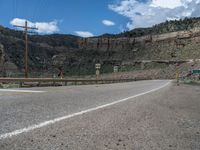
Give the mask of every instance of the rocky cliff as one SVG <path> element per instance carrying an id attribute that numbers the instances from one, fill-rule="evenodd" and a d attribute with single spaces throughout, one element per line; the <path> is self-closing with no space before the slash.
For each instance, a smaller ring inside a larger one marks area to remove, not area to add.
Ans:
<path id="1" fill-rule="evenodd" d="M 95 73 L 95 63 L 101 63 L 102 67 L 101 72 L 106 73 L 113 72 L 113 66 L 118 65 L 121 71 L 129 71 L 137 69 L 141 69 L 141 64 L 143 69 L 148 68 L 165 67 L 169 65 L 169 59 L 173 64 L 175 60 L 200 59 L 200 28 L 196 27 L 200 24 L 200 19 L 191 19 L 189 20 L 169 23 L 169 22 L 146 29 L 137 29 L 117 35 L 112 35 L 106 34 L 98 37 L 88 38 L 82 38 L 71 35 L 61 35 L 57 34 L 53 35 L 29 35 L 29 70 L 33 77 L 43 74 L 47 74 L 50 78 L 53 74 L 58 74 L 59 70 L 64 70 L 65 75 L 86 75 Z M 4 63 L 6 74 L 10 73 L 14 74 L 17 72 L 21 73 L 24 72 L 24 36 L 23 32 L 13 30 L 0 26 L 0 42 L 4 48 L 3 52 L 1 47 L 1 62 L 4 58 L 5 65 Z M 4 56 L 2 60 L 2 52 Z M 192 21 L 195 24 L 191 24 Z"/>
<path id="2" fill-rule="evenodd" d="M 138 37 L 113 37 L 115 38 L 109 37 L 91 38 L 81 39 L 79 42 L 79 48 L 86 50 L 97 50 L 105 52 L 113 52 L 113 57 L 111 58 L 122 61 L 126 61 L 147 60 L 160 60 L 187 59 L 191 59 L 200 58 L 200 28 L 195 28 L 187 31 L 183 31 L 167 33 L 163 34 L 155 35 L 149 35 Z M 124 55 L 125 60 L 122 59 Z"/>

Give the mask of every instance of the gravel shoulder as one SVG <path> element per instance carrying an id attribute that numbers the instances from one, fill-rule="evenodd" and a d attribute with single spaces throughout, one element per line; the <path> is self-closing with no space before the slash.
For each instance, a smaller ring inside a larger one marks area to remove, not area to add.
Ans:
<path id="1" fill-rule="evenodd" d="M 66 120 L 43 128 L 37 129 L 31 132 L 18 135 L 18 136 L 6 139 L 0 141 L 0 150 L 33 150 L 37 149 L 48 150 L 126 150 L 172 150 L 200 150 L 200 90 L 199 86 L 183 85 L 177 87 L 174 83 L 158 91 L 132 99 L 132 100 L 121 103 L 102 109 Z"/>

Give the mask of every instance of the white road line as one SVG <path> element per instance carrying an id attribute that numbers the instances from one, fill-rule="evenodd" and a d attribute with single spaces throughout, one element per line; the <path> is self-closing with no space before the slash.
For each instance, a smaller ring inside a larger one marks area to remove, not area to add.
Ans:
<path id="1" fill-rule="evenodd" d="M 149 93 L 154 92 L 161 89 L 165 87 L 171 83 L 171 81 L 170 81 L 165 84 L 159 87 L 146 92 L 145 92 L 132 96 L 122 99 L 116 101 L 111 103 L 95 107 L 96 108 L 91 108 L 83 111 L 68 115 L 62 117 L 56 118 L 52 120 L 46 121 L 38 124 L 32 125 L 28 127 L 21 129 L 13 131 L 14 132 L 7 133 L 0 135 L 0 140 L 3 139 L 8 138 L 12 138 L 10 137 L 14 136 L 24 133 L 29 132 L 36 129 L 44 127 L 49 125 L 54 124 L 63 120 L 64 120 L 77 116 L 85 114 L 100 109 L 113 105 L 130 100 L 131 99 L 144 95 Z"/>
<path id="2" fill-rule="evenodd" d="M 8 89 L 0 89 L 0 92 L 13 92 L 26 93 L 43 93 L 46 91 L 42 91 L 28 90 L 22 90 Z"/>

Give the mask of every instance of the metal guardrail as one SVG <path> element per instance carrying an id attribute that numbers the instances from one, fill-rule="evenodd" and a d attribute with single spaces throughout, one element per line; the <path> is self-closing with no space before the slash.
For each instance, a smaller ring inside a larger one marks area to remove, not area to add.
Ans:
<path id="1" fill-rule="evenodd" d="M 100 80 L 92 79 L 61 79 L 55 78 L 57 79 L 51 78 L 0 78 L 0 82 L 89 82 L 104 81 L 109 81 L 107 82 L 114 81 L 135 81 L 135 79 L 98 79 Z"/>
<path id="2" fill-rule="evenodd" d="M 99 80 L 93 79 L 59 79 L 55 78 L 57 79 L 51 78 L 0 78 L 0 83 L 16 83 L 21 85 L 19 86 L 23 86 L 26 82 L 26 84 L 29 83 L 36 83 L 37 81 L 37 86 L 40 86 L 42 82 L 43 83 L 52 83 L 50 84 L 54 86 L 59 83 L 64 83 L 64 85 L 67 85 L 67 83 L 73 83 L 78 84 L 76 83 L 86 84 L 86 83 L 90 84 L 94 83 L 92 84 L 96 84 L 113 83 L 124 82 L 128 82 L 140 80 L 142 79 L 135 79 L 137 78 L 131 79 L 97 79 Z M 145 80 L 144 78 L 143 80 Z"/>

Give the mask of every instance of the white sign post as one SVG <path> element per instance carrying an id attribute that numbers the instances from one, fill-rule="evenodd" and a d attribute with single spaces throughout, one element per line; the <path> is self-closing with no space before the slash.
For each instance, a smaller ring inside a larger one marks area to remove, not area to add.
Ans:
<path id="1" fill-rule="evenodd" d="M 95 65 L 96 71 L 96 80 L 100 79 L 99 78 L 100 72 L 101 64 L 97 64 Z"/>
<path id="2" fill-rule="evenodd" d="M 117 73 L 119 69 L 118 70 L 118 66 L 114 66 L 113 69 L 114 73 Z"/>

